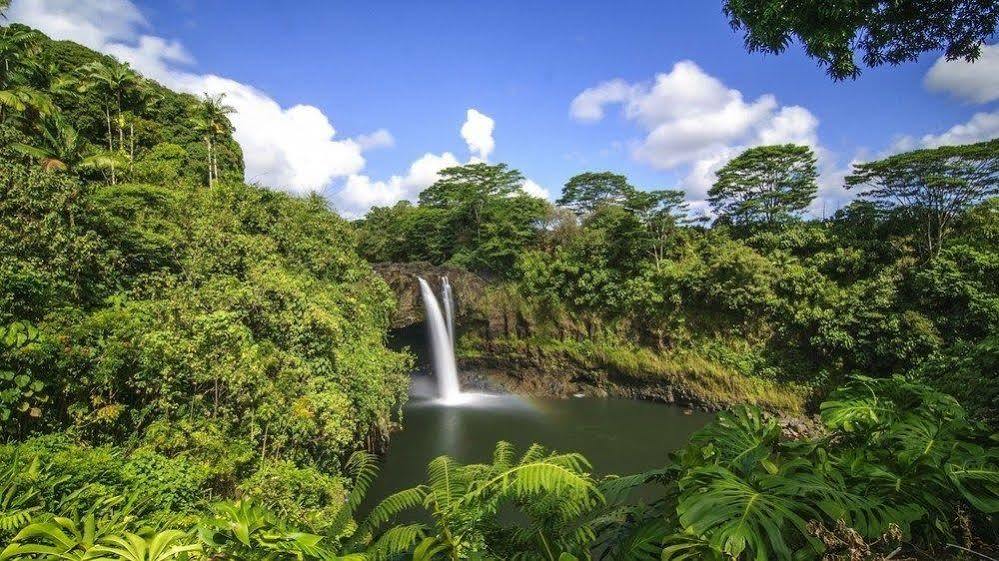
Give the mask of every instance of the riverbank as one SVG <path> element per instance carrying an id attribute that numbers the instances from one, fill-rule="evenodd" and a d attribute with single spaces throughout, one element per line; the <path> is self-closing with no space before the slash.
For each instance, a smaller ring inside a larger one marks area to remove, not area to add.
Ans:
<path id="1" fill-rule="evenodd" d="M 752 404 L 775 413 L 796 416 L 804 415 L 813 391 L 804 386 L 747 376 L 693 353 L 678 351 L 662 353 L 639 347 L 630 348 L 591 341 L 563 341 L 539 339 L 497 339 L 485 341 L 472 335 L 462 339 L 458 357 L 463 386 L 489 390 L 550 397 L 568 397 L 579 394 L 590 396 L 608 396 L 655 401 L 708 411 L 716 411 L 739 404 Z"/>

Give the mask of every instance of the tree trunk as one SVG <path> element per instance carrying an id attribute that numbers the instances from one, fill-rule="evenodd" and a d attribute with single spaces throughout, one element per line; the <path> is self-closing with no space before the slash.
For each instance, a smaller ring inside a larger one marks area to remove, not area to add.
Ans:
<path id="1" fill-rule="evenodd" d="M 110 108 L 106 106 L 105 110 L 106 116 L 107 129 L 108 139 L 108 150 L 113 152 L 113 136 L 111 120 L 110 112 Z"/>
<path id="2" fill-rule="evenodd" d="M 208 179 L 209 187 L 212 188 L 214 184 L 213 178 L 212 159 L 212 145 L 210 137 L 206 136 L 205 138 L 207 150 L 208 160 L 207 164 L 208 170 Z"/>

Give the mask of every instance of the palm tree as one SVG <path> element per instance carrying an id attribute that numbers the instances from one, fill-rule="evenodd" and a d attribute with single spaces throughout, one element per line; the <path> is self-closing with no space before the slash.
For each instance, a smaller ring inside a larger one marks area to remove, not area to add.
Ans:
<path id="1" fill-rule="evenodd" d="M 117 167 L 130 157 L 125 152 L 125 107 L 128 100 L 143 96 L 144 80 L 132 71 L 127 64 L 115 62 L 108 63 L 96 61 L 83 66 L 79 71 L 78 91 L 83 92 L 96 92 L 103 100 L 107 130 L 107 152 L 103 154 L 101 162 L 110 172 L 110 183 L 117 184 Z M 118 147 L 114 145 L 113 121 L 117 125 Z M 117 150 L 118 156 L 113 155 Z"/>
<path id="2" fill-rule="evenodd" d="M 37 136 L 38 142 L 35 146 L 21 143 L 14 143 L 11 148 L 38 161 L 46 172 L 53 172 L 92 169 L 101 170 L 112 185 L 117 183 L 117 170 L 124 168 L 130 163 L 130 156 L 120 151 L 96 150 L 82 138 L 74 128 L 58 119 L 54 119 L 41 128 L 41 133 Z"/>
<path id="3" fill-rule="evenodd" d="M 142 79 L 129 69 L 127 64 L 114 62 L 110 63 L 95 61 L 80 68 L 79 73 L 81 77 L 78 88 L 82 92 L 94 92 L 103 98 L 107 131 L 108 150 L 115 150 L 114 141 L 114 132 L 112 126 L 112 111 L 115 115 L 114 121 L 118 126 L 119 150 L 124 150 L 124 107 L 128 93 L 141 85 Z"/>
<path id="4" fill-rule="evenodd" d="M 48 172 L 71 170 L 86 159 L 89 148 L 85 140 L 81 138 L 75 129 L 59 120 L 54 120 L 42 128 L 41 133 L 37 138 L 39 143 L 33 146 L 20 143 L 16 143 L 11 146 L 19 152 L 39 161 L 43 169 Z"/>
<path id="5" fill-rule="evenodd" d="M 55 108 L 48 95 L 31 86 L 32 78 L 36 76 L 41 69 L 38 62 L 38 54 L 39 48 L 36 34 L 27 28 L 5 26 L 0 33 L 0 123 L 4 120 L 6 109 L 21 112 L 31 109 L 40 115 L 54 114 Z"/>
<path id="6" fill-rule="evenodd" d="M 192 110 L 192 123 L 205 140 L 207 151 L 208 183 L 211 188 L 219 177 L 217 158 L 217 148 L 218 140 L 232 133 L 233 128 L 228 116 L 235 112 L 234 108 L 224 103 L 224 93 L 213 96 L 205 93 L 203 98 Z"/>

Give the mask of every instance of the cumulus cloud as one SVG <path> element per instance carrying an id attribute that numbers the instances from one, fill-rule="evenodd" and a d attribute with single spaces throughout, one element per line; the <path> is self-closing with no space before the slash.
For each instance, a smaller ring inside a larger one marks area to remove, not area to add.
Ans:
<path id="1" fill-rule="evenodd" d="M 495 123 L 493 119 L 473 108 L 467 110 L 465 123 L 461 126 L 460 133 L 462 137 L 466 142 L 470 151 L 481 160 L 487 160 L 489 155 L 493 150 L 495 145 L 493 134 Z"/>
<path id="2" fill-rule="evenodd" d="M 604 105 L 626 101 L 631 96 L 632 86 L 620 78 L 604 82 L 594 87 L 585 90 L 573 99 L 570 106 L 570 114 L 574 119 L 584 122 L 595 122 L 601 120 L 604 116 Z"/>
<path id="3" fill-rule="evenodd" d="M 130 0 L 15 0 L 8 14 L 9 18 L 37 28 L 55 38 L 73 40 L 128 62 L 138 71 L 170 88 L 194 94 L 226 94 L 226 102 L 236 110 L 231 117 L 235 137 L 243 149 L 247 179 L 293 192 L 302 193 L 320 189 L 336 178 L 358 174 L 365 165 L 363 150 L 387 145 L 392 137 L 384 130 L 355 140 L 336 138 L 337 132 L 328 118 L 319 108 L 305 104 L 283 107 L 265 93 L 249 85 L 211 74 L 198 74 L 184 70 L 181 66 L 194 60 L 179 42 L 143 33 L 149 24 Z"/>
<path id="4" fill-rule="evenodd" d="M 340 190 L 333 194 L 331 198 L 339 211 L 349 217 L 359 217 L 373 206 L 389 206 L 403 200 L 416 201 L 419 193 L 437 181 L 441 170 L 463 164 L 451 151 L 440 154 L 426 153 L 411 164 L 406 174 L 392 176 L 386 180 L 375 180 L 363 174 L 351 174 Z M 466 111 L 466 119 L 459 131 L 468 146 L 470 154 L 466 164 L 485 160 L 495 147 L 492 135 L 496 122 L 490 117 L 473 108 Z M 547 198 L 547 191 L 533 182 L 525 182 L 522 188 L 530 194 Z"/>
<path id="5" fill-rule="evenodd" d="M 438 180 L 440 171 L 447 168 L 461 165 L 457 158 L 449 152 L 438 155 L 430 153 L 425 154 L 412 163 L 405 175 L 395 175 L 384 181 L 376 181 L 365 175 L 350 175 L 342 189 L 332 197 L 335 205 L 339 211 L 350 218 L 359 217 L 373 206 L 389 206 L 403 200 L 415 201 L 420 192 Z"/>
<path id="6" fill-rule="evenodd" d="M 963 60 L 948 60 L 944 57 L 939 57 L 924 78 L 924 85 L 931 91 L 948 93 L 956 97 L 977 103 L 986 103 L 999 99 L 999 44 L 983 46 L 980 58 L 974 62 L 967 62 Z"/>
<path id="7" fill-rule="evenodd" d="M 636 124 L 646 136 L 632 144 L 632 157 L 659 169 L 668 170 L 684 167 L 688 173 L 682 183 L 693 204 L 702 201 L 715 178 L 715 172 L 730 159 L 746 148 L 761 144 L 796 143 L 820 148 L 817 136 L 818 120 L 809 110 L 799 106 L 782 106 L 773 95 L 764 95 L 754 100 L 747 100 L 739 90 L 728 87 L 718 79 L 708 74 L 691 60 L 677 62 L 669 72 L 657 74 L 651 83 L 629 83 L 620 79 L 607 81 L 582 91 L 570 104 L 570 116 L 578 121 L 591 123 L 603 119 L 607 105 L 621 105 L 624 118 Z"/>
<path id="8" fill-rule="evenodd" d="M 526 179 L 521 185 L 521 190 L 525 193 L 531 196 L 547 200 L 551 200 L 551 195 L 549 190 L 543 187 L 531 179 Z"/>
<path id="9" fill-rule="evenodd" d="M 972 143 L 991 139 L 999 136 L 999 111 L 995 112 L 983 112 L 977 113 L 966 123 L 955 125 L 943 133 L 936 135 L 931 134 L 923 136 L 921 140 L 922 145 L 928 147 Z"/>
<path id="10" fill-rule="evenodd" d="M 7 17 L 12 21 L 20 22 L 43 31 L 54 38 L 75 41 L 93 49 L 101 49 L 110 42 L 135 40 L 138 36 L 140 29 L 147 27 L 148 23 L 134 4 L 129 0 L 15 0 L 8 10 Z"/>
<path id="11" fill-rule="evenodd" d="M 360 146 L 365 150 L 391 147 L 395 145 L 395 139 L 387 129 L 378 129 L 372 133 L 359 135 L 355 139 Z"/>

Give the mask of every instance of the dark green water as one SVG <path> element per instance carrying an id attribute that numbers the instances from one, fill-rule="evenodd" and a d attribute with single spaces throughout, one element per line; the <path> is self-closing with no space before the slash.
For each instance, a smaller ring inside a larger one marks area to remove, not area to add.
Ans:
<path id="1" fill-rule="evenodd" d="M 580 452 L 591 462 L 595 475 L 628 474 L 664 466 L 668 453 L 683 446 L 691 434 L 711 420 L 713 415 L 658 403 L 621 399 L 588 397 L 564 399 L 535 398 L 509 395 L 479 395 L 460 405 L 443 405 L 437 402 L 436 380 L 430 375 L 428 350 L 423 325 L 394 332 L 391 347 L 410 350 L 417 357 L 417 368 L 412 377 L 409 401 L 402 412 L 403 429 L 393 434 L 378 476 L 361 510 L 366 510 L 391 493 L 424 482 L 426 465 L 435 457 L 446 453 L 461 463 L 485 463 L 491 461 L 495 444 L 501 440 L 511 442 L 521 451 L 536 442 L 551 450 Z"/>
<path id="2" fill-rule="evenodd" d="M 507 440 L 523 450 L 532 443 L 540 443 L 550 449 L 581 452 L 593 465 L 593 472 L 598 475 L 635 473 L 664 465 L 668 453 L 684 445 L 689 436 L 711 419 L 711 415 L 699 412 L 685 412 L 679 408 L 657 403 L 608 398 L 543 399 L 505 395 L 479 396 L 465 404 L 446 406 L 436 403 L 433 378 L 424 374 L 414 374 L 411 398 L 403 413 L 403 429 L 393 435 L 378 478 L 369 494 L 369 500 L 378 500 L 397 490 L 424 482 L 426 464 L 438 455 L 447 454 L 464 463 L 490 462 L 496 441 Z"/>

